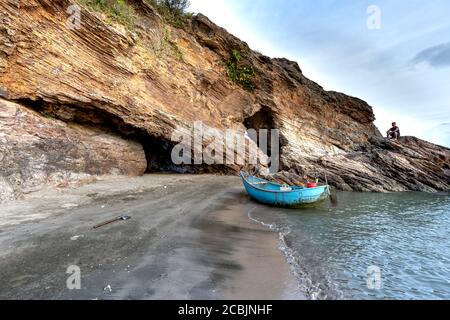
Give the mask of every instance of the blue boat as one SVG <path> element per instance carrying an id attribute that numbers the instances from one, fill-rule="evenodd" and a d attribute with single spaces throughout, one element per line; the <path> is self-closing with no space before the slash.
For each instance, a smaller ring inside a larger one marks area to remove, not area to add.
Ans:
<path id="1" fill-rule="evenodd" d="M 319 186 L 314 188 L 298 187 L 277 184 L 266 180 L 249 175 L 247 172 L 241 172 L 241 176 L 246 190 L 251 198 L 261 203 L 272 206 L 288 208 L 298 208 L 307 205 L 313 204 L 325 199 L 328 194 L 329 196 L 329 186 Z"/>

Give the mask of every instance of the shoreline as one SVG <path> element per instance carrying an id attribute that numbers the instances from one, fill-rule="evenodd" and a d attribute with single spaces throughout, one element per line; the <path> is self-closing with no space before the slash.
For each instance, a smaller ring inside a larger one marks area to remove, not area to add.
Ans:
<path id="1" fill-rule="evenodd" d="M 305 299 L 305 295 L 298 291 L 295 278 L 283 253 L 279 248 L 280 243 L 276 233 L 251 220 L 247 212 L 256 206 L 246 196 L 239 179 L 235 177 L 170 175 L 149 175 L 139 178 L 108 180 L 75 189 L 68 189 L 60 193 L 50 192 L 23 200 L 5 204 L 5 209 L 0 216 L 0 247 L 2 258 L 0 262 L 0 298 L 9 299 L 206 299 L 260 300 Z M 67 276 L 66 268 L 71 265 L 80 265 L 82 276 L 82 290 L 69 290 L 65 288 Z M 93 224 L 122 214 L 130 215 L 133 219 L 96 230 L 92 229 Z M 104 291 L 109 285 L 113 290 Z"/>
<path id="2" fill-rule="evenodd" d="M 231 300 L 288 300 L 292 299 L 305 300 L 306 296 L 298 290 L 295 277 L 291 270 L 284 254 L 280 247 L 280 241 L 278 232 L 269 229 L 257 222 L 251 220 L 248 216 L 248 207 L 249 203 L 233 205 L 226 209 L 216 212 L 215 219 L 207 218 L 220 229 L 229 230 L 218 234 L 229 234 L 226 240 L 235 243 L 234 248 L 230 254 L 230 261 L 236 261 L 236 270 L 226 270 L 231 273 L 226 276 L 219 287 L 220 299 Z M 211 243 L 215 244 L 218 236 L 209 230 L 205 230 L 205 243 Z"/>

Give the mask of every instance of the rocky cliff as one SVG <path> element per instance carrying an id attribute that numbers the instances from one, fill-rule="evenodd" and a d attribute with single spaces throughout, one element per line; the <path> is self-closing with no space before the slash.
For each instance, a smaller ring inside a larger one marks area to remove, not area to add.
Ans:
<path id="1" fill-rule="evenodd" d="M 248 128 L 280 129 L 281 138 L 281 160 L 282 170 L 301 175 L 317 172 L 323 177 L 326 171 L 332 185 L 344 190 L 371 191 L 438 191 L 450 189 L 450 150 L 413 138 L 404 138 L 400 146 L 385 142 L 373 122 L 375 118 L 371 107 L 363 101 L 337 92 L 329 92 L 305 77 L 297 63 L 283 59 L 272 59 L 251 50 L 248 45 L 214 24 L 202 15 L 191 16 L 180 29 L 166 23 L 154 8 L 142 0 L 126 1 L 133 9 L 133 25 L 114 22 L 106 14 L 81 6 L 80 28 L 70 28 L 66 25 L 71 13 L 68 9 L 73 0 L 0 0 L 0 197 L 0 201 L 16 198 L 47 185 L 64 185 L 105 175 L 137 175 L 159 170 L 235 173 L 240 167 L 231 165 L 186 167 L 174 167 L 169 156 L 173 145 L 171 137 L 175 129 L 190 128 L 196 120 L 214 128 L 232 129 L 243 136 Z M 253 90 L 247 90 L 227 77 L 226 64 L 233 50 L 240 53 L 243 64 L 254 68 Z"/>

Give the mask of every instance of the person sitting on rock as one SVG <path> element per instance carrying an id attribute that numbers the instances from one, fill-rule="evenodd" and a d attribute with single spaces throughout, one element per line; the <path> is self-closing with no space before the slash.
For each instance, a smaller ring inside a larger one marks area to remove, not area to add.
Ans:
<path id="1" fill-rule="evenodd" d="M 392 124 L 392 128 L 387 131 L 387 138 L 388 140 L 393 139 L 397 143 L 400 137 L 400 129 L 395 122 L 393 123 Z"/>

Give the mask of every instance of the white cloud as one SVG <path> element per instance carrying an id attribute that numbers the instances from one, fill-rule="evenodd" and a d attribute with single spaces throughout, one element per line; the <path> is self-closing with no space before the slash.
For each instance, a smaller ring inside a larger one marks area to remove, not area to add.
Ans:
<path id="1" fill-rule="evenodd" d="M 248 43 L 251 48 L 271 57 L 282 56 L 282 52 L 276 49 L 270 42 L 254 33 L 250 32 L 243 25 L 238 17 L 237 13 L 232 11 L 233 7 L 228 3 L 231 1 L 223 0 L 190 0 L 191 4 L 189 10 L 196 13 L 201 13 L 205 15 L 216 24 L 228 30 L 227 31 Z"/>
<path id="2" fill-rule="evenodd" d="M 365 5 L 333 2 L 332 11 L 323 10 L 331 6 L 326 0 L 313 3 L 291 1 L 275 2 L 262 0 L 254 5 L 248 0 L 191 0 L 191 11 L 203 13 L 213 21 L 249 44 L 251 48 L 272 57 L 284 57 L 297 61 L 306 76 L 322 85 L 327 90 L 340 91 L 365 100 L 373 106 L 377 119 L 376 124 L 383 133 L 388 129 L 392 121 L 397 121 L 401 125 L 403 135 L 413 135 L 435 143 L 450 146 L 449 130 L 443 130 L 441 124 L 450 122 L 448 106 L 442 105 L 450 100 L 450 93 L 447 89 L 450 68 L 411 68 L 411 61 L 417 53 L 425 48 L 448 41 L 449 24 L 446 9 L 448 2 L 430 4 L 417 1 L 411 6 L 382 0 L 383 16 L 383 27 L 380 32 L 368 33 L 365 26 Z"/>

